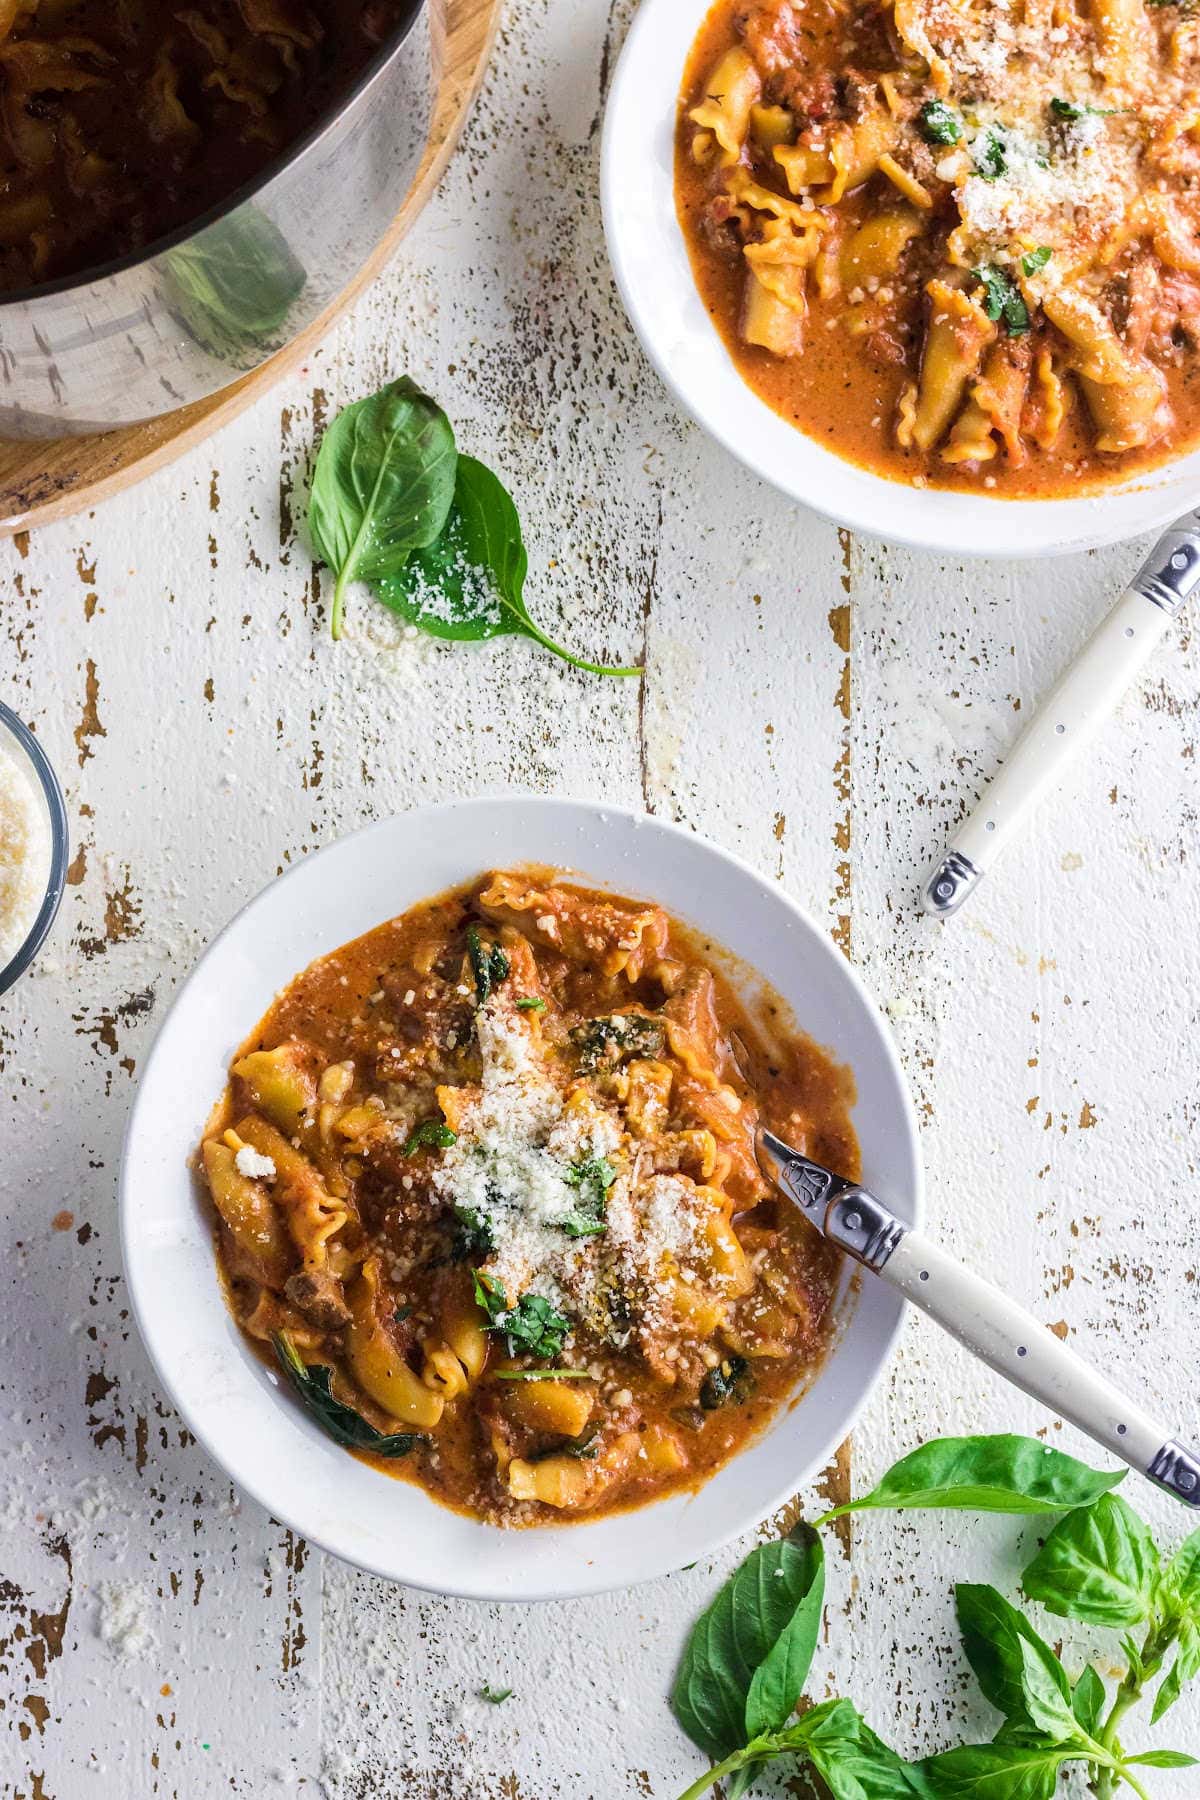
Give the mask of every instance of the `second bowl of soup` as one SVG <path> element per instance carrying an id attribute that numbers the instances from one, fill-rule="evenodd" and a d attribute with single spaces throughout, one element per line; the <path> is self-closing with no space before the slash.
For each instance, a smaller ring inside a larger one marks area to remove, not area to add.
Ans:
<path id="1" fill-rule="evenodd" d="M 1182 28 L 1169 7 L 1150 11 L 1134 48 L 1100 12 L 1049 23 L 983 3 L 967 12 L 929 0 L 831 10 L 820 0 L 720 0 L 710 8 L 646 0 L 633 25 L 610 95 L 603 155 L 604 218 L 618 284 L 647 351 L 685 406 L 742 460 L 789 493 L 856 527 L 963 553 L 1045 553 L 1135 535 L 1183 511 L 1200 466 L 1194 372 L 1200 322 L 1188 149 L 1181 148 Z"/>

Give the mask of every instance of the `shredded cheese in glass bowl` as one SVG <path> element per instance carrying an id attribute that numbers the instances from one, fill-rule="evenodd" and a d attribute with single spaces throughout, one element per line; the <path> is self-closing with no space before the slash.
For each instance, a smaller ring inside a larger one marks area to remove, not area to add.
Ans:
<path id="1" fill-rule="evenodd" d="M 5 706 L 0 703 L 0 994 L 6 991 L 28 969 L 50 930 L 60 901 L 65 880 L 68 840 L 65 804 L 59 782 L 41 746 L 25 725 Z"/>

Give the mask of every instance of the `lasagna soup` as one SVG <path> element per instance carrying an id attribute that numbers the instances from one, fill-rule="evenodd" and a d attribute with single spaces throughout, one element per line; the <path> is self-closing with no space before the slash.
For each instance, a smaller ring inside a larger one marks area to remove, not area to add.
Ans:
<path id="1" fill-rule="evenodd" d="M 719 0 L 702 27 L 686 71 L 677 135 L 676 199 L 698 286 L 745 379 L 780 414 L 838 454 L 898 480 L 1034 497 L 1090 490 L 1192 447 L 1200 435 L 1197 347 L 1200 330 L 1200 24 L 1190 4 L 1138 0 Z"/>
<path id="2" fill-rule="evenodd" d="M 530 1525 L 627 1507 L 700 1482 L 737 1450 L 814 1370 L 830 1340 L 839 1257 L 760 1176 L 753 1141 L 759 1118 L 849 1176 L 857 1172 L 850 1075 L 786 1025 L 781 1003 L 770 1000 L 751 1018 L 703 945 L 657 907 L 560 884 L 545 871 L 506 871 L 417 907 L 312 965 L 281 996 L 233 1064 L 229 1087 L 201 1148 L 227 1295 L 242 1329 L 279 1363 L 301 1405 L 344 1447 L 494 1525 Z"/>

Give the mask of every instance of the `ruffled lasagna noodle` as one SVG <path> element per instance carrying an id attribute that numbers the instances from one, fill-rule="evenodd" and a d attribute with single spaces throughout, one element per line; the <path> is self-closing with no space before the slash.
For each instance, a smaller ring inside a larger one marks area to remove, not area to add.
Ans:
<path id="1" fill-rule="evenodd" d="M 1033 496 L 1091 489 L 1173 456 L 1200 437 L 1196 352 L 1200 329 L 1200 33 L 1183 0 L 718 0 L 701 31 L 686 70 L 677 137 L 677 202 L 699 287 L 745 378 L 784 416 L 843 456 L 901 480 Z"/>
<path id="2" fill-rule="evenodd" d="M 0 288 L 9 291 L 72 274 L 143 247 L 211 207 L 251 178 L 327 108 L 400 21 L 398 0 L 89 0 L 0 0 Z"/>
<path id="3" fill-rule="evenodd" d="M 797 1214 L 767 1190 L 752 1142 L 759 1118 L 852 1176 L 857 1168 L 849 1078 L 807 1040 L 783 1029 L 779 1002 L 753 1020 L 688 934 L 659 908 L 563 885 L 544 872 L 505 872 L 413 910 L 312 966 L 282 996 L 239 1056 L 199 1157 L 215 1210 L 219 1261 L 234 1313 L 249 1337 L 325 1374 L 333 1400 L 408 1451 L 398 1459 L 362 1452 L 447 1503 L 497 1524 L 533 1524 L 627 1507 L 704 1480 L 814 1371 L 830 1340 L 838 1259 Z"/>

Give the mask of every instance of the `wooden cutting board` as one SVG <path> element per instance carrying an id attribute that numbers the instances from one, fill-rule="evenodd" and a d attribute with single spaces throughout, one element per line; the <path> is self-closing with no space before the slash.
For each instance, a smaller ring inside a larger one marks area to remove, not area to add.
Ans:
<path id="1" fill-rule="evenodd" d="M 430 137 L 413 186 L 394 223 L 365 266 L 327 310 L 287 347 L 258 369 L 216 395 L 141 424 L 101 433 L 37 441 L 0 438 L 0 539 L 86 509 L 155 471 L 224 425 L 312 352 L 334 323 L 385 266 L 440 179 L 480 85 L 494 38 L 502 0 L 445 0 L 446 48 Z"/>

